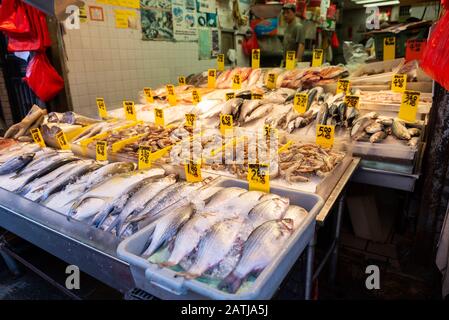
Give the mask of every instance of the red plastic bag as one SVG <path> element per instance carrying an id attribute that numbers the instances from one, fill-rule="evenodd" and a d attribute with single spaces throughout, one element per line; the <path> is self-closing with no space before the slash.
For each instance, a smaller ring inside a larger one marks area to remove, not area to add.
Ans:
<path id="1" fill-rule="evenodd" d="M 62 89 L 64 86 L 64 81 L 54 68 L 53 68 L 44 52 L 38 52 L 31 60 L 28 65 L 26 73 L 24 80 L 37 96 L 43 101 L 48 101 L 55 97 Z"/>
<path id="2" fill-rule="evenodd" d="M 447 59 L 447 54 L 449 51 L 449 34 L 447 31 L 449 27 L 449 12 L 446 12 L 434 28 L 427 42 L 427 44 L 422 56 L 421 67 L 430 77 L 442 85 L 447 90 L 449 90 L 449 59 Z"/>
<path id="3" fill-rule="evenodd" d="M 251 35 L 248 39 L 246 38 L 243 40 L 242 45 L 243 51 L 246 56 L 250 56 L 252 52 L 253 49 L 258 49 L 259 47 L 256 34 L 252 29 L 251 31 Z"/>
<path id="4" fill-rule="evenodd" d="M 27 16 L 25 10 L 24 6 L 21 1 L 15 0 L 3 0 L 0 7 L 0 30 L 8 33 L 12 33 L 25 34 L 30 32 L 30 24 Z"/>
<path id="5" fill-rule="evenodd" d="M 333 32 L 331 39 L 331 44 L 333 48 L 339 48 L 340 44 L 338 37 L 336 33 L 337 32 Z"/>

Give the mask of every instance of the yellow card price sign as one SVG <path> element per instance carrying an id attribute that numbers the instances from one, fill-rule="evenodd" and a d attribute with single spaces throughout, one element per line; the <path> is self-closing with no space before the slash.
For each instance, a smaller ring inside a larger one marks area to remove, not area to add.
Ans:
<path id="1" fill-rule="evenodd" d="M 175 106 L 177 103 L 177 98 L 175 94 L 175 89 L 173 85 L 169 84 L 167 85 L 166 86 L 167 94 L 168 98 L 168 101 L 171 106 Z"/>
<path id="2" fill-rule="evenodd" d="M 216 87 L 216 69 L 209 69 L 208 72 L 208 88 L 213 89 Z"/>
<path id="3" fill-rule="evenodd" d="M 394 92 L 402 93 L 406 90 L 407 80 L 407 75 L 405 74 L 395 74 L 392 79 L 392 81 L 391 90 Z"/>
<path id="4" fill-rule="evenodd" d="M 225 97 L 226 101 L 230 100 L 235 98 L 235 93 L 233 92 L 228 92 L 230 93 L 226 93 Z"/>
<path id="5" fill-rule="evenodd" d="M 260 68 L 260 49 L 253 49 L 252 52 L 252 68 L 255 69 Z"/>
<path id="6" fill-rule="evenodd" d="M 193 183 L 196 182 L 200 182 L 202 181 L 201 170 L 201 162 L 187 161 L 185 164 L 185 173 L 187 182 Z"/>
<path id="7" fill-rule="evenodd" d="M 192 91 L 192 99 L 194 104 L 197 105 L 199 102 L 200 104 L 201 99 L 200 95 L 198 91 L 198 89 L 197 91 L 196 89 Z"/>
<path id="8" fill-rule="evenodd" d="M 338 94 L 341 93 L 349 94 L 350 90 L 350 81 L 348 80 L 338 80 L 336 93 Z"/>
<path id="9" fill-rule="evenodd" d="M 329 125 L 317 125 L 316 136 L 316 143 L 321 146 L 325 148 L 330 148 L 333 146 L 334 140 L 335 126 Z"/>
<path id="10" fill-rule="evenodd" d="M 384 37 L 383 55 L 383 59 L 384 61 L 388 60 L 392 60 L 395 59 L 396 37 L 386 37 L 385 39 Z"/>
<path id="11" fill-rule="evenodd" d="M 265 125 L 264 126 L 264 135 L 266 138 L 270 138 L 277 135 L 278 132 L 277 129 L 270 127 L 272 126 L 267 124 Z"/>
<path id="12" fill-rule="evenodd" d="M 106 161 L 108 160 L 107 153 L 107 142 L 105 141 L 97 141 L 96 144 L 96 160 L 99 161 Z"/>
<path id="13" fill-rule="evenodd" d="M 233 90 L 240 90 L 241 88 L 241 79 L 240 74 L 235 74 L 233 78 Z"/>
<path id="14" fill-rule="evenodd" d="M 46 146 L 45 142 L 43 138 L 39 128 L 35 128 L 30 130 L 31 135 L 35 143 L 39 145 L 41 148 L 45 148 Z"/>
<path id="15" fill-rule="evenodd" d="M 323 61 L 323 50 L 321 49 L 314 49 L 313 52 L 312 67 L 319 67 L 322 65 Z"/>
<path id="16" fill-rule="evenodd" d="M 187 114 L 185 114 L 185 119 L 187 128 L 188 127 L 194 127 L 195 125 L 196 119 L 196 115 L 191 113 Z"/>
<path id="17" fill-rule="evenodd" d="M 270 72 L 267 77 L 267 85 L 268 89 L 276 89 L 277 74 Z"/>
<path id="18" fill-rule="evenodd" d="M 409 122 L 415 122 L 416 120 L 416 115 L 420 97 L 420 92 L 416 91 L 410 91 L 406 90 L 403 94 L 402 96 L 402 100 L 398 116 L 399 118 Z"/>
<path id="19" fill-rule="evenodd" d="M 251 99 L 254 100 L 261 100 L 263 98 L 263 94 L 257 93 L 252 92 L 251 95 Z"/>
<path id="20" fill-rule="evenodd" d="M 140 146 L 138 152 L 138 170 L 147 169 L 151 167 L 151 159 L 150 154 L 151 156 L 151 147 L 147 146 Z"/>
<path id="21" fill-rule="evenodd" d="M 65 150 L 70 150 L 70 146 L 69 145 L 66 137 L 64 132 L 62 131 L 60 131 L 60 132 L 56 134 L 56 138 L 58 143 L 60 147 L 60 149 Z"/>
<path id="22" fill-rule="evenodd" d="M 183 76 L 179 76 L 178 78 L 178 82 L 179 86 L 183 86 L 186 85 L 186 78 Z"/>
<path id="23" fill-rule="evenodd" d="M 248 164 L 248 173 L 247 178 L 249 185 L 249 191 L 259 191 L 269 193 L 270 191 L 269 167 L 269 166 L 265 164 Z"/>
<path id="24" fill-rule="evenodd" d="M 217 57 L 217 69 L 220 71 L 224 71 L 225 67 L 225 59 L 224 54 L 218 54 Z"/>
<path id="25" fill-rule="evenodd" d="M 106 106 L 104 100 L 104 98 L 96 98 L 96 102 L 98 110 L 98 115 L 99 113 L 100 118 L 105 119 L 108 117 Z"/>
<path id="26" fill-rule="evenodd" d="M 160 108 L 156 108 L 154 109 L 155 119 L 155 123 L 160 126 L 165 126 L 164 114 L 164 110 Z"/>
<path id="27" fill-rule="evenodd" d="M 147 103 L 154 103 L 154 99 L 151 88 L 147 87 L 143 89 L 146 99 Z"/>
<path id="28" fill-rule="evenodd" d="M 286 56 L 286 69 L 289 70 L 293 70 L 296 66 L 296 52 L 294 51 L 287 51 Z"/>
<path id="29" fill-rule="evenodd" d="M 222 135 L 224 135 L 226 131 L 233 128 L 233 116 L 229 114 L 221 114 L 220 117 L 220 130 Z"/>
<path id="30" fill-rule="evenodd" d="M 137 116 L 134 103 L 133 101 L 124 101 L 123 103 L 123 107 L 125 112 L 126 120 L 135 121 L 137 121 Z"/>
<path id="31" fill-rule="evenodd" d="M 345 102 L 347 106 L 348 107 L 352 107 L 358 109 L 359 109 L 360 99 L 360 97 L 358 96 L 350 95 L 346 95 L 345 98 Z"/>
<path id="32" fill-rule="evenodd" d="M 302 93 L 296 93 L 294 99 L 294 108 L 297 112 L 301 114 L 306 112 L 307 110 L 308 98 L 308 94 Z"/>

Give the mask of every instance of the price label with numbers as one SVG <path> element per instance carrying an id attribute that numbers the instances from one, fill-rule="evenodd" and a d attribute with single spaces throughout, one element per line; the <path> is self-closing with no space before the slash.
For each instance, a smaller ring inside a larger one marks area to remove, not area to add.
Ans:
<path id="1" fill-rule="evenodd" d="M 424 51 L 427 45 L 427 40 L 425 39 L 416 39 L 412 40 L 407 40 L 406 45 L 406 52 L 405 57 L 407 61 L 416 60 L 421 60 Z"/>
<path id="2" fill-rule="evenodd" d="M 315 49 L 314 48 L 313 53 L 312 67 L 320 67 L 323 63 L 323 50 L 321 49 Z"/>
<path id="3" fill-rule="evenodd" d="M 196 182 L 200 182 L 202 181 L 201 170 L 201 163 L 199 162 L 189 161 L 185 163 L 185 173 L 187 182 L 193 183 Z"/>
<path id="4" fill-rule="evenodd" d="M 175 106 L 177 103 L 177 98 L 175 93 L 175 89 L 173 85 L 169 84 L 167 85 L 166 86 L 167 93 L 168 99 L 168 101 L 171 106 Z"/>
<path id="5" fill-rule="evenodd" d="M 216 87 L 216 69 L 209 69 L 208 72 L 208 88 L 213 89 Z"/>
<path id="6" fill-rule="evenodd" d="M 336 93 L 338 94 L 341 93 L 349 94 L 350 92 L 350 81 L 348 80 L 338 80 Z"/>
<path id="7" fill-rule="evenodd" d="M 296 52 L 294 51 L 287 51 L 286 56 L 286 69 L 289 70 L 293 70 L 296 66 Z"/>
<path id="8" fill-rule="evenodd" d="M 197 91 L 196 89 L 192 91 L 192 96 L 193 104 L 198 105 L 196 104 L 200 103 L 201 99 L 200 95 L 198 91 L 198 89 Z"/>
<path id="9" fill-rule="evenodd" d="M 334 140 L 335 126 L 329 125 L 317 125 L 316 136 L 316 143 L 321 146 L 325 148 L 330 148 L 333 146 Z"/>
<path id="10" fill-rule="evenodd" d="M 154 103 L 154 99 L 153 94 L 151 88 L 146 87 L 146 88 L 143 89 L 147 103 Z"/>
<path id="11" fill-rule="evenodd" d="M 155 123 L 160 126 L 165 126 L 164 114 L 164 110 L 160 108 L 156 108 L 154 109 L 155 119 Z"/>
<path id="12" fill-rule="evenodd" d="M 124 109 L 126 118 L 126 120 L 135 121 L 137 121 L 137 116 L 134 103 L 133 101 L 124 101 L 123 104 Z"/>
<path id="13" fill-rule="evenodd" d="M 407 80 L 407 75 L 405 74 L 395 74 L 392 79 L 391 91 L 396 92 L 402 93 L 406 90 Z"/>
<path id="14" fill-rule="evenodd" d="M 232 129 L 233 127 L 233 116 L 229 114 L 221 114 L 220 117 L 220 130 L 223 136 L 225 134 L 226 130 Z"/>
<path id="15" fill-rule="evenodd" d="M 39 145 L 40 147 L 45 148 L 46 146 L 45 142 L 43 138 L 39 128 L 34 128 L 30 130 L 31 135 L 35 143 Z"/>
<path id="16" fill-rule="evenodd" d="M 103 119 L 106 119 L 108 116 L 106 106 L 104 99 L 105 98 L 96 98 L 96 102 L 98 110 L 99 117 Z"/>
<path id="17" fill-rule="evenodd" d="M 252 52 L 252 68 L 255 69 L 260 68 L 260 49 L 253 49 Z"/>
<path id="18" fill-rule="evenodd" d="M 240 74 L 235 74 L 233 78 L 233 90 L 240 90 L 241 88 L 241 79 Z"/>
<path id="19" fill-rule="evenodd" d="M 276 137 L 278 132 L 277 129 L 270 127 L 272 126 L 267 124 L 265 125 L 264 126 L 264 136 L 267 138 Z"/>
<path id="20" fill-rule="evenodd" d="M 235 93 L 233 92 L 228 92 L 230 93 L 226 93 L 225 97 L 226 101 L 230 100 L 235 98 Z"/>
<path id="21" fill-rule="evenodd" d="M 251 95 L 251 99 L 254 100 L 261 100 L 263 98 L 263 94 L 259 93 L 252 92 Z"/>
<path id="22" fill-rule="evenodd" d="M 185 114 L 185 119 L 187 128 L 188 127 L 194 127 L 196 122 L 196 115 L 191 113 L 187 114 Z"/>
<path id="23" fill-rule="evenodd" d="M 270 72 L 267 77 L 267 85 L 268 89 L 276 89 L 277 74 Z"/>
<path id="24" fill-rule="evenodd" d="M 178 78 L 178 82 L 179 86 L 183 86 L 186 85 L 186 78 L 183 76 L 179 76 Z"/>
<path id="25" fill-rule="evenodd" d="M 302 93 L 296 93 L 294 99 L 294 108 L 297 112 L 301 114 L 306 112 L 307 111 L 308 99 L 308 94 Z"/>
<path id="26" fill-rule="evenodd" d="M 416 91 L 410 91 L 406 90 L 403 94 L 402 96 L 402 100 L 398 116 L 399 118 L 409 122 L 415 122 L 416 120 L 417 109 L 419 104 L 420 94 L 420 92 Z"/>
<path id="27" fill-rule="evenodd" d="M 60 149 L 65 150 L 70 150 L 70 145 L 69 147 L 68 141 L 66 137 L 64 132 L 62 131 L 60 131 L 60 132 L 56 134 L 56 138 L 58 143 L 60 147 Z"/>
<path id="28" fill-rule="evenodd" d="M 151 167 L 151 159 L 150 154 L 151 156 L 151 147 L 147 146 L 140 146 L 138 152 L 138 170 L 147 169 Z"/>
<path id="29" fill-rule="evenodd" d="M 96 144 L 96 160 L 99 161 L 106 161 L 108 160 L 107 151 L 107 142 L 105 141 L 97 141 Z"/>
<path id="30" fill-rule="evenodd" d="M 347 106 L 348 107 L 352 107 L 358 109 L 359 109 L 360 97 L 358 96 L 350 95 L 346 95 L 345 98 L 345 102 Z"/>
<path id="31" fill-rule="evenodd" d="M 218 54 L 217 57 L 217 69 L 220 71 L 224 71 L 225 67 L 225 58 L 224 54 Z"/>
<path id="32" fill-rule="evenodd" d="M 383 55 L 383 59 L 384 61 L 388 60 L 392 60 L 395 59 L 396 42 L 396 38 L 394 37 L 386 37 L 385 39 L 384 37 Z"/>
<path id="33" fill-rule="evenodd" d="M 249 185 L 249 191 L 259 191 L 269 193 L 270 191 L 269 167 L 269 166 L 265 164 L 248 164 L 248 173 L 247 178 Z"/>

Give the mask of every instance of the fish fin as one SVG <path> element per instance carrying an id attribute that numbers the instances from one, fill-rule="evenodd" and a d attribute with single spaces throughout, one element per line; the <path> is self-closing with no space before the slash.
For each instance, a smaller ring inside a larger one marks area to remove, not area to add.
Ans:
<path id="1" fill-rule="evenodd" d="M 201 276 L 201 275 L 191 273 L 187 272 L 180 272 L 176 274 L 179 276 L 181 276 L 188 280 L 196 279 L 197 278 Z"/>
<path id="2" fill-rule="evenodd" d="M 167 268 L 172 267 L 176 265 L 176 263 L 171 262 L 167 261 L 165 262 L 157 264 L 161 267 L 163 267 Z"/>
<path id="3" fill-rule="evenodd" d="M 85 201 L 89 199 L 102 199 L 106 201 L 111 199 L 111 197 L 92 196 L 85 196 L 83 197 L 82 197 L 73 203 L 70 209 L 69 210 L 68 216 L 73 216 L 73 212 Z M 68 201 L 65 205 L 69 203 Z"/>
<path id="4" fill-rule="evenodd" d="M 218 289 L 230 292 L 231 293 L 235 293 L 240 287 L 243 281 L 243 279 L 238 277 L 233 273 L 231 273 L 223 280 L 219 283 L 218 288 Z"/>

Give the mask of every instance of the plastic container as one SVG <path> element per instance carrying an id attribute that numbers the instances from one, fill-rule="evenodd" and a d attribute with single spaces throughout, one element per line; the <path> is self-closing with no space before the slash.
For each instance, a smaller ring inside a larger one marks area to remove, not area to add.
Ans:
<path id="1" fill-rule="evenodd" d="M 129 263 L 134 280 L 137 287 L 161 299 L 242 299 L 246 300 L 255 299 L 269 299 L 274 295 L 282 281 L 301 254 L 313 238 L 315 230 L 315 219 L 324 202 L 320 196 L 312 194 L 276 188 L 272 188 L 272 193 L 289 198 L 291 204 L 299 205 L 309 211 L 309 215 L 304 220 L 302 224 L 294 233 L 270 265 L 265 268 L 255 281 L 247 286 L 234 294 L 226 293 L 198 280 L 187 280 L 181 277 L 177 277 L 175 272 L 170 269 L 160 268 L 139 256 L 148 238 L 151 226 L 146 227 L 120 244 L 117 250 L 117 256 Z M 246 182 L 230 179 L 222 178 L 214 186 L 247 188 L 248 186 Z"/>

